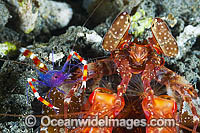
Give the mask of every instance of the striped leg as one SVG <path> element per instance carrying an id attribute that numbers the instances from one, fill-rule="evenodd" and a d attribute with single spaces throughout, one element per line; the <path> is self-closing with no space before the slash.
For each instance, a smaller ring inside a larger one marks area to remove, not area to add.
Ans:
<path id="1" fill-rule="evenodd" d="M 85 90 L 86 86 L 87 72 L 87 61 L 82 58 L 77 52 L 73 51 L 71 51 L 70 54 L 67 59 L 67 62 L 70 60 L 73 54 L 77 57 L 84 66 L 83 75 L 83 79 L 81 80 L 83 80 L 81 88 L 84 88 Z"/>
<path id="2" fill-rule="evenodd" d="M 32 89 L 33 92 L 36 98 L 44 104 L 49 107 L 53 109 L 60 109 L 56 107 L 51 104 L 40 96 L 38 92 L 37 92 L 35 88 L 31 82 L 35 82 L 38 80 L 31 78 L 33 79 L 29 78 L 27 79 L 28 83 Z"/>
<path id="3" fill-rule="evenodd" d="M 32 59 L 37 68 L 39 68 L 39 71 L 44 73 L 48 71 L 48 69 L 45 64 L 40 61 L 35 54 L 31 52 L 31 51 L 25 48 L 21 48 L 20 50 L 25 57 Z"/>
<path id="4" fill-rule="evenodd" d="M 29 88 L 28 87 L 29 83 L 27 83 L 26 86 L 26 91 L 27 101 L 27 105 L 29 101 L 28 94 L 28 90 Z M 38 84 L 31 84 L 35 86 L 36 85 L 40 85 L 40 83 Z"/>

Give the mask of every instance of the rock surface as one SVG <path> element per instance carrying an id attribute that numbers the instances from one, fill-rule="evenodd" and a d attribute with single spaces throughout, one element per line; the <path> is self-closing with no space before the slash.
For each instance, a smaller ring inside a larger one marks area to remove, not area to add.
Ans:
<path id="1" fill-rule="evenodd" d="M 8 20 L 10 16 L 9 12 L 5 5 L 3 1 L 0 1 L 0 31 L 1 31 L 3 27 L 4 29 L 4 27 L 8 21 Z"/>

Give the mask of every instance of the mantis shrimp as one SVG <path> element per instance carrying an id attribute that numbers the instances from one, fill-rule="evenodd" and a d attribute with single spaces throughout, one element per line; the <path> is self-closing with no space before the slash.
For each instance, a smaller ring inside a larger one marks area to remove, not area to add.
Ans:
<path id="1" fill-rule="evenodd" d="M 174 72 L 170 70 L 164 66 L 165 61 L 162 55 L 173 57 L 178 54 L 178 47 L 175 39 L 172 35 L 167 25 L 163 20 L 159 18 L 155 18 L 152 23 L 151 28 L 152 33 L 153 37 L 146 40 L 142 42 L 137 41 L 137 39 L 132 40 L 132 35 L 128 32 L 130 25 L 130 15 L 126 12 L 122 12 L 115 20 L 110 28 L 104 37 L 102 45 L 105 50 L 110 52 L 111 56 L 108 58 L 88 64 L 87 66 L 83 63 L 86 69 L 88 65 L 88 73 L 85 69 L 83 72 L 84 81 L 94 78 L 99 79 L 106 75 L 110 75 L 118 72 L 122 79 L 120 83 L 117 87 L 117 94 L 112 94 L 110 91 L 100 92 L 107 89 L 103 88 L 98 88 L 94 90 L 89 99 L 91 106 L 88 112 L 82 117 L 86 118 L 91 115 L 96 115 L 100 117 L 104 116 L 107 112 L 109 117 L 114 118 L 118 115 L 123 108 L 125 103 L 124 102 L 123 93 L 125 95 L 128 84 L 131 79 L 133 74 L 141 74 L 141 77 L 144 89 L 144 94 L 142 106 L 148 121 L 152 118 L 155 118 L 168 116 L 175 119 L 177 110 L 175 100 L 168 100 L 161 97 L 156 97 L 151 87 L 150 83 L 152 80 L 156 80 L 161 84 L 165 85 L 167 89 L 170 89 L 174 92 L 178 92 L 182 97 L 184 101 L 188 102 L 192 111 L 193 115 L 193 121 L 194 123 L 193 132 L 195 132 L 199 122 L 199 117 L 197 113 L 197 110 L 192 100 L 198 98 L 197 92 L 194 89 L 185 79 Z M 74 130 L 79 132 L 86 131 L 84 132 L 106 131 L 110 132 L 113 130 L 110 128 L 79 128 Z M 162 104 L 167 102 L 170 108 L 165 113 L 161 115 L 162 111 L 160 107 L 166 107 Z M 167 131 L 176 131 L 175 127 L 168 129 L 167 127 L 160 130 Z M 158 130 L 154 128 L 147 127 L 146 131 L 149 132 Z M 77 90 L 77 86 L 72 90 L 72 94 Z M 96 107 L 99 112 L 98 114 L 96 111 Z M 122 107 L 118 107 L 119 104 Z M 86 74 L 88 78 L 85 77 Z M 110 99 L 106 101 L 105 99 Z"/>
<path id="2" fill-rule="evenodd" d="M 116 101 L 122 106 L 124 106 L 123 94 L 125 94 L 130 80 L 131 80 L 133 74 L 141 74 L 141 79 L 143 84 L 144 90 L 144 95 L 142 104 L 143 106 L 143 110 L 148 120 L 152 118 L 156 118 L 161 117 L 166 118 L 165 116 L 176 119 L 176 110 L 177 112 L 176 102 L 173 100 L 168 100 L 161 97 L 156 97 L 151 87 L 150 82 L 154 80 L 158 81 L 160 84 L 165 85 L 167 89 L 170 89 L 174 92 L 178 92 L 182 97 L 184 101 L 188 102 L 192 111 L 193 115 L 193 121 L 194 123 L 193 132 L 195 132 L 199 122 L 199 117 L 197 113 L 197 109 L 192 101 L 193 99 L 197 99 L 198 97 L 197 93 L 192 86 L 185 79 L 174 72 L 170 70 L 164 66 L 165 61 L 162 55 L 165 55 L 171 57 L 175 57 L 178 53 L 178 47 L 175 39 L 172 35 L 166 23 L 160 18 L 155 18 L 152 23 L 151 28 L 152 33 L 153 37 L 146 40 L 142 42 L 137 41 L 137 39 L 132 40 L 132 35 L 128 32 L 130 25 L 130 15 L 126 12 L 122 12 L 114 21 L 111 27 L 108 31 L 104 37 L 102 45 L 105 50 L 111 52 L 111 56 L 109 58 L 102 60 L 101 64 L 106 61 L 114 62 L 114 65 L 107 66 L 106 68 L 111 66 L 116 69 L 113 74 L 118 72 L 122 79 L 120 84 L 117 87 L 117 92 L 116 97 L 114 102 L 110 106 L 113 108 L 103 110 L 103 106 L 99 106 L 98 110 L 112 112 L 111 110 L 116 107 Z M 87 114 L 95 114 L 95 109 L 92 109 L 94 107 L 101 103 L 105 105 L 105 101 L 99 101 L 98 98 L 94 98 L 91 103 L 92 103 L 91 109 L 89 113 Z M 95 69 L 96 74 L 100 74 L 96 77 L 103 77 L 106 71 L 103 71 L 105 68 L 99 69 L 99 67 L 93 67 L 97 66 L 95 62 L 92 69 L 90 67 L 89 71 Z M 165 113 L 161 115 L 162 111 L 160 107 L 166 107 L 162 104 L 166 102 L 169 108 Z M 160 130 L 165 131 L 176 131 L 175 127 L 169 128 L 167 127 Z M 146 131 L 149 132 L 153 131 L 157 131 L 157 129 L 148 127 Z M 100 96 L 106 98 L 108 94 L 105 94 Z M 101 114 L 97 114 L 99 117 L 104 116 Z M 87 129 L 87 131 L 92 131 L 92 128 Z M 96 104 L 95 100 L 98 101 Z"/>
<path id="3" fill-rule="evenodd" d="M 184 101 L 188 102 L 192 111 L 193 115 L 193 119 L 194 125 L 193 132 L 195 132 L 199 122 L 199 117 L 197 113 L 197 110 L 192 101 L 192 99 L 197 99 L 198 97 L 197 93 L 192 86 L 185 79 L 174 72 L 170 70 L 164 66 L 164 58 L 160 57 L 160 55 L 165 55 L 171 57 L 175 57 L 178 53 L 178 47 L 176 41 L 172 35 L 167 25 L 163 20 L 159 18 L 155 18 L 152 23 L 151 29 L 153 36 L 152 38 L 148 38 L 149 42 L 146 41 L 142 42 L 138 42 L 137 39 L 131 40 L 132 35 L 128 33 L 130 25 L 130 15 L 126 12 L 122 12 L 115 20 L 105 36 L 102 45 L 104 49 L 111 52 L 111 59 L 115 62 L 118 73 L 120 74 L 122 79 L 121 83 L 117 86 L 117 93 L 118 97 L 122 97 L 126 90 L 133 73 L 134 74 L 142 74 L 141 78 L 143 83 L 144 88 L 145 100 L 148 106 L 147 111 L 148 109 L 150 113 L 154 108 L 154 103 L 155 99 L 154 97 L 154 93 L 150 85 L 151 80 L 155 79 L 160 83 L 165 85 L 166 87 L 171 89 L 179 93 L 182 97 Z"/>

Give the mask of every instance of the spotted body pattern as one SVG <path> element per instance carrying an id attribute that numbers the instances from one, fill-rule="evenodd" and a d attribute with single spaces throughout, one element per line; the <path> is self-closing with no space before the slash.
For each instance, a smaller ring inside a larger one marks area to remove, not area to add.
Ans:
<path id="1" fill-rule="evenodd" d="M 154 105 L 154 92 L 152 89 L 150 84 L 152 80 L 156 80 L 160 83 L 165 85 L 170 88 L 174 91 L 178 92 L 182 97 L 184 101 L 188 102 L 192 111 L 194 117 L 193 118 L 194 124 L 193 131 L 195 132 L 198 125 L 199 119 L 197 112 L 197 110 L 192 101 L 192 99 L 197 99 L 198 96 L 196 91 L 194 89 L 184 78 L 180 76 L 168 69 L 164 65 L 164 58 L 157 55 L 159 54 L 161 55 L 163 54 L 170 57 L 176 56 L 178 52 L 178 47 L 176 41 L 172 35 L 166 23 L 160 18 L 156 18 L 153 20 L 151 28 L 153 36 L 152 38 L 148 38 L 149 42 L 138 42 L 136 38 L 131 42 L 131 36 L 128 32 L 129 28 L 129 17 L 128 13 L 121 13 L 115 20 L 113 24 L 104 38 L 102 45 L 104 49 L 111 52 L 111 60 L 115 61 L 117 71 L 120 75 L 122 79 L 120 83 L 117 88 L 117 93 L 118 97 L 122 97 L 126 90 L 133 73 L 134 74 L 141 74 L 141 77 L 144 89 L 144 95 L 146 99 L 147 105 L 151 106 L 148 111 L 152 112 Z M 122 28 L 121 32 L 113 34 L 115 29 L 119 29 Z M 122 23 L 127 25 L 116 25 Z M 123 17 L 125 19 L 119 19 Z M 174 110 L 168 110 L 172 112 Z"/>
<path id="2" fill-rule="evenodd" d="M 31 51 L 24 48 L 21 48 L 20 50 L 24 56 L 33 60 L 36 67 L 38 67 L 40 71 L 37 71 L 40 79 L 41 79 L 41 81 L 34 79 L 28 78 L 28 83 L 32 89 L 36 98 L 44 104 L 51 108 L 55 109 L 59 109 L 58 108 L 53 106 L 53 105 L 42 98 L 36 90 L 32 83 L 30 82 L 37 82 L 39 86 L 40 85 L 44 85 L 51 88 L 50 91 L 54 88 L 58 89 L 60 92 L 64 93 L 66 93 L 58 88 L 58 87 L 66 83 L 72 83 L 77 81 L 72 79 L 71 77 L 72 75 L 68 69 L 68 71 L 66 74 L 65 71 L 73 54 L 79 59 L 84 66 L 83 65 L 82 87 L 80 88 L 86 88 L 87 70 L 87 61 L 86 61 L 77 53 L 73 51 L 72 51 L 68 57 L 66 62 L 61 70 L 48 70 L 45 64 L 44 64 L 37 58 L 35 54 L 31 52 Z"/>
<path id="3" fill-rule="evenodd" d="M 117 18 L 116 18 L 111 27 L 108 31 L 104 37 L 104 39 L 102 45 L 104 49 L 108 51 L 112 51 L 116 49 L 120 43 L 125 42 L 127 42 L 127 40 L 121 40 L 126 33 L 127 35 L 128 30 L 130 26 L 130 17 L 128 13 L 126 12 L 121 13 Z"/>
<path id="4" fill-rule="evenodd" d="M 171 34 L 166 24 L 162 19 L 158 18 L 154 19 L 152 26 L 152 30 L 153 38 L 148 38 L 149 42 L 138 42 L 137 40 L 131 41 L 132 36 L 128 32 L 130 24 L 130 17 L 128 13 L 122 13 L 116 18 L 111 27 L 106 34 L 103 41 L 102 45 L 104 49 L 111 52 L 111 56 L 103 61 L 96 61 L 99 63 L 94 63 L 93 65 L 89 64 L 88 67 L 89 68 L 88 77 L 91 78 L 96 77 L 102 77 L 113 73 L 109 71 L 104 71 L 104 69 L 113 70 L 113 68 L 106 68 L 115 66 L 115 69 L 121 77 L 121 81 L 117 88 L 117 94 L 101 92 L 102 90 L 106 90 L 106 88 L 96 88 L 89 98 L 91 105 L 87 113 L 82 117 L 86 118 L 89 116 L 97 116 L 100 118 L 106 115 L 110 116 L 111 118 L 115 118 L 121 111 L 124 107 L 124 101 L 123 94 L 125 93 L 130 81 L 134 74 L 141 74 L 141 78 L 144 89 L 143 98 L 143 110 L 148 120 L 152 118 L 167 118 L 167 115 L 174 119 L 176 116 L 176 103 L 172 100 L 168 100 L 155 96 L 152 88 L 150 84 L 152 80 L 156 80 L 161 84 L 166 86 L 167 88 L 171 88 L 173 92 L 177 92 L 180 94 L 184 101 L 188 102 L 192 111 L 193 115 L 193 119 L 194 123 L 193 132 L 195 132 L 199 121 L 199 117 L 196 109 L 192 100 L 198 97 L 197 93 L 194 89 L 185 79 L 174 72 L 168 69 L 164 65 L 164 59 L 157 54 L 164 54 L 171 57 L 176 55 L 178 51 L 178 48 L 175 40 Z M 112 129 L 108 128 L 103 129 L 99 127 L 95 128 L 91 127 L 84 127 L 73 130 L 79 132 L 101 132 L 106 131 L 111 133 Z M 156 132 L 158 129 L 149 127 L 145 129 L 148 132 Z M 173 127 L 167 128 L 161 128 L 161 130 L 166 131 L 173 131 L 177 130 Z M 104 63 L 102 62 L 109 62 L 109 60 L 115 64 L 113 65 L 106 65 L 107 67 L 101 67 Z M 162 108 L 160 107 L 166 108 L 165 103 L 168 103 L 168 109 L 166 109 L 166 112 L 162 112 Z M 77 90 L 76 86 L 72 89 L 72 93 Z M 78 55 L 77 57 L 82 60 Z M 69 59 L 72 57 L 68 57 L 68 61 Z M 100 66 L 95 68 L 94 66 Z M 66 103 L 69 104 L 68 100 Z M 91 70 L 93 71 L 91 75 Z M 71 55 L 76 53 L 72 53 Z M 155 49 L 157 52 L 156 54 Z M 101 65 L 97 64 L 100 63 Z"/>
<path id="5" fill-rule="evenodd" d="M 152 26 L 151 24 L 151 29 L 154 36 L 154 40 L 156 44 L 154 45 L 160 46 L 160 47 L 162 51 L 166 56 L 173 57 L 177 55 L 178 53 L 178 47 L 177 43 L 175 39 L 172 35 L 167 25 L 163 20 L 159 18 L 155 18 L 153 21 Z"/>

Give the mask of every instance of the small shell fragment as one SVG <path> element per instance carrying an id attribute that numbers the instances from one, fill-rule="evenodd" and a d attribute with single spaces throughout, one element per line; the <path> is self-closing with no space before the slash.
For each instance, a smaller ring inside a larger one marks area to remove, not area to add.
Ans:
<path id="1" fill-rule="evenodd" d="M 158 44 L 162 50 L 165 55 L 171 57 L 173 57 L 177 55 L 178 53 L 178 47 L 177 43 L 175 39 L 172 35 L 166 23 L 160 18 L 155 18 L 152 23 L 151 28 L 153 34 Z"/>
<path id="2" fill-rule="evenodd" d="M 112 25 L 104 37 L 102 45 L 105 50 L 107 51 L 111 51 L 115 50 L 120 42 L 120 41 L 123 37 L 125 33 L 126 33 L 130 26 L 130 17 L 128 13 L 126 12 L 122 12 L 114 21 Z"/>

